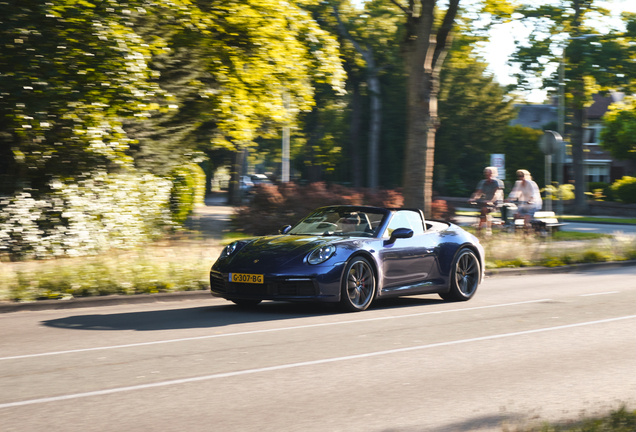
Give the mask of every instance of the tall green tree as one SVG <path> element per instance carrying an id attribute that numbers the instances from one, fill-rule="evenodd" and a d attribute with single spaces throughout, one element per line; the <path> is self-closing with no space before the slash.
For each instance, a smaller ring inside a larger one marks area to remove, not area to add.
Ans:
<path id="1" fill-rule="evenodd" d="M 571 114 L 571 135 L 575 188 L 575 201 L 578 209 L 584 211 L 586 207 L 583 155 L 583 129 L 585 122 L 585 108 L 591 104 L 593 93 L 611 88 L 631 92 L 636 84 L 633 63 L 636 54 L 629 44 L 630 36 L 615 29 L 604 35 L 597 32 L 596 20 L 609 15 L 609 11 L 601 6 L 602 2 L 591 0 L 562 0 L 553 4 L 536 5 L 530 2 L 516 12 L 523 15 L 523 20 L 534 28 L 527 43 L 519 44 L 511 60 L 520 66 L 518 81 L 520 87 L 529 88 L 532 79 L 542 78 L 544 87 L 556 92 L 558 88 L 558 79 L 556 73 L 547 78 L 543 76 L 548 64 L 556 64 L 563 59 L 565 66 L 565 84 L 566 104 Z M 565 50 L 562 55 L 558 49 Z"/>
<path id="2" fill-rule="evenodd" d="M 507 187 L 512 187 L 516 179 L 515 172 L 520 169 L 524 169 L 529 171 L 536 182 L 541 187 L 545 187 L 545 156 L 538 147 L 537 143 L 544 131 L 516 125 L 506 127 L 504 135 L 498 145 L 498 152 L 506 154 Z"/>
<path id="3" fill-rule="evenodd" d="M 125 6 L 113 0 L 96 3 L 69 1 L 48 2 L 36 0 L 0 3 L 0 45 L 3 51 L 0 57 L 0 155 L 8 175 L 2 185 L 2 192 L 9 194 L 18 189 L 46 190 L 52 178 L 77 178 L 96 168 L 115 169 L 132 166 L 126 150 L 130 140 L 121 126 L 121 118 L 147 115 L 150 111 L 168 109 L 167 101 L 159 99 L 165 92 L 151 81 L 152 73 L 147 64 L 152 55 L 162 49 L 161 41 L 144 41 L 126 24 L 132 11 L 142 7 L 144 2 L 131 1 Z M 167 10 L 180 8 L 178 0 Z"/>
<path id="4" fill-rule="evenodd" d="M 17 187 L 43 188 L 54 177 L 74 178 L 96 167 L 110 169 L 133 169 L 135 157 L 140 167 L 161 167 L 161 163 L 149 163 L 161 142 L 169 149 L 185 147 L 183 154 L 196 147 L 193 142 L 241 151 L 258 137 L 276 135 L 282 124 L 293 124 L 298 112 L 310 110 L 313 104 L 314 84 L 323 82 L 340 92 L 344 81 L 337 41 L 320 27 L 304 7 L 318 2 L 308 0 L 291 3 L 256 0 L 177 1 L 165 4 L 142 0 L 131 0 L 125 4 L 110 0 L 95 4 L 68 0 L 52 3 L 41 0 L 0 3 L 2 56 L 0 64 L 2 155 L 9 160 L 7 168 L 20 184 L 8 185 L 8 191 Z M 289 95 L 291 110 L 284 109 L 283 94 Z"/>
<path id="5" fill-rule="evenodd" d="M 515 116 L 514 100 L 486 69 L 488 65 L 478 58 L 472 48 L 471 38 L 461 36 L 456 39 L 450 52 L 442 74 L 439 98 L 439 114 L 440 126 L 436 136 L 435 166 L 437 170 L 435 177 L 435 190 L 439 193 L 448 193 L 444 184 L 446 180 L 462 181 L 465 190 L 471 190 L 482 177 L 483 168 L 490 164 L 490 153 L 499 153 L 510 122 Z"/>
<path id="6" fill-rule="evenodd" d="M 603 120 L 604 127 L 601 133 L 601 145 L 612 154 L 613 157 L 622 160 L 630 160 L 636 162 L 636 101 L 633 97 L 627 99 L 621 104 L 613 107 L 605 116 Z"/>
<path id="7" fill-rule="evenodd" d="M 396 66 L 397 59 L 395 45 L 399 21 L 398 8 L 383 0 L 374 0 L 366 3 L 362 13 L 349 8 L 346 23 L 341 19 L 338 5 L 334 1 L 332 5 L 338 26 L 339 33 L 353 46 L 364 62 L 364 69 L 370 103 L 368 160 L 368 177 L 367 186 L 373 190 L 377 190 L 379 179 L 380 151 L 383 108 L 382 110 L 383 91 L 380 78 L 384 69 Z"/>
<path id="8" fill-rule="evenodd" d="M 405 206 L 422 208 L 430 217 L 431 205 L 436 131 L 439 127 L 438 106 L 441 73 L 446 55 L 449 51 L 456 22 L 460 12 L 460 0 L 450 0 L 444 5 L 446 9 L 440 12 L 437 0 L 409 0 L 407 4 L 396 0 L 390 0 L 401 9 L 405 17 L 405 37 L 402 44 L 407 80 L 407 116 L 408 120 L 403 182 L 405 202 Z M 510 16 L 511 10 L 506 0 L 486 0 L 478 6 L 479 11 L 496 16 Z"/>

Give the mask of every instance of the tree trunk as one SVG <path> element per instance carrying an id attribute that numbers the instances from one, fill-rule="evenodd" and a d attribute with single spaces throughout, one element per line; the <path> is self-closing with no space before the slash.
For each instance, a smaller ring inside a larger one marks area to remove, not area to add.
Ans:
<path id="1" fill-rule="evenodd" d="M 585 180 L 585 170 L 583 146 L 583 136 L 584 114 L 585 112 L 583 107 L 575 107 L 573 110 L 573 118 L 571 139 L 572 149 L 572 157 L 575 186 L 575 204 L 576 212 L 586 213 L 587 209 L 587 198 L 585 194 L 586 185 Z"/>
<path id="2" fill-rule="evenodd" d="M 360 153 L 360 139 L 361 117 L 361 106 L 359 84 L 359 80 L 355 79 L 352 84 L 353 88 L 351 100 L 351 112 L 350 135 L 350 154 L 353 172 L 352 173 L 351 179 L 355 188 L 362 188 L 362 167 Z"/>
<path id="3" fill-rule="evenodd" d="M 458 8 L 459 0 L 450 0 L 446 14 L 440 27 L 435 35 L 434 29 L 436 0 L 421 0 L 420 16 L 414 16 L 414 0 L 411 0 L 409 9 L 402 8 L 408 17 L 407 24 L 407 38 L 404 48 L 408 90 L 408 123 L 403 182 L 404 198 L 404 207 L 421 208 L 428 218 L 431 214 L 432 190 L 434 161 L 435 135 L 438 127 L 437 106 L 437 97 L 439 90 L 441 67 L 449 45 L 451 31 Z"/>
<path id="4" fill-rule="evenodd" d="M 573 117 L 571 138 L 572 150 L 572 157 L 575 186 L 575 208 L 577 212 L 585 213 L 587 210 L 587 199 L 585 193 L 585 172 L 583 145 L 583 129 L 585 118 L 584 103 L 585 105 L 585 86 L 582 69 L 582 64 L 584 60 L 582 57 L 582 51 L 579 46 L 578 49 L 574 49 L 569 60 L 572 71 L 574 75 L 571 79 L 571 84 L 573 87 L 570 91 L 573 97 L 572 107 Z M 580 37 L 580 30 L 582 15 L 580 0 L 574 0 L 571 5 L 575 12 L 574 18 L 572 24 L 572 32 L 574 37 Z M 582 42 L 580 39 L 571 41 L 575 47 Z"/>
<path id="5" fill-rule="evenodd" d="M 368 163 L 368 186 L 373 192 L 377 191 L 379 174 L 379 153 L 381 126 L 382 121 L 381 102 L 381 87 L 371 49 L 369 47 L 368 51 L 369 55 L 364 57 L 367 61 L 369 77 L 368 82 L 371 100 L 371 110 Z"/>
<path id="6" fill-rule="evenodd" d="M 382 113 L 381 108 L 381 88 L 378 76 L 379 69 L 376 66 L 374 55 L 372 48 L 368 44 L 365 50 L 350 34 L 342 22 L 336 5 L 333 5 L 334 15 L 338 22 L 338 28 L 341 35 L 346 38 L 353 44 L 355 48 L 362 56 L 366 63 L 367 79 L 371 101 L 371 114 L 369 135 L 368 166 L 367 174 L 368 176 L 367 187 L 374 191 L 378 189 L 379 155 L 379 151 Z"/>
<path id="7" fill-rule="evenodd" d="M 233 205 L 240 205 L 242 202 L 242 195 L 240 187 L 240 177 L 243 173 L 244 169 L 245 151 L 242 149 L 238 148 L 234 154 L 234 160 L 232 166 L 232 170 L 230 176 L 230 181 L 228 195 L 228 204 Z"/>

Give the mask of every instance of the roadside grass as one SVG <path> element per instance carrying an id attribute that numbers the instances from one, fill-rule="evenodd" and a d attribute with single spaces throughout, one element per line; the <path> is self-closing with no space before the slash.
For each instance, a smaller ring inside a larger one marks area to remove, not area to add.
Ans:
<path id="1" fill-rule="evenodd" d="M 614 236 L 611 234 L 593 233 L 584 232 L 566 231 L 555 231 L 550 237 L 545 239 L 544 241 L 582 241 L 599 239 L 604 238 L 611 238 Z M 462 228 L 472 234 L 477 234 L 477 229 L 473 226 L 463 226 Z M 508 235 L 508 234 L 500 232 L 493 228 L 493 236 L 504 235 Z"/>
<path id="2" fill-rule="evenodd" d="M 106 254 L 90 257 L 70 258 L 10 263 L 0 263 L 0 301 L 13 301 L 24 302 L 49 299 L 69 299 L 75 297 L 100 296 L 117 294 L 126 295 L 209 289 L 209 269 L 220 253 L 221 247 L 189 243 L 178 246 L 151 246 L 130 251 Z"/>
<path id="3" fill-rule="evenodd" d="M 604 238 L 613 238 L 613 235 L 608 234 L 594 233 L 583 232 L 569 231 L 557 231 L 552 234 L 551 241 L 571 241 L 592 240 Z"/>
<path id="4" fill-rule="evenodd" d="M 563 215 L 558 218 L 566 221 L 585 222 L 598 222 L 611 223 L 632 224 L 636 224 L 636 218 L 630 218 L 608 217 L 587 216 L 567 215 Z"/>
<path id="5" fill-rule="evenodd" d="M 250 237 L 241 233 L 228 233 L 219 241 L 201 241 L 196 239 L 158 242 L 144 248 L 126 251 L 115 251 L 90 257 L 66 258 L 48 260 L 0 263 L 0 301 L 15 301 L 24 302 L 48 299 L 67 299 L 86 296 L 123 295 L 209 289 L 209 270 L 225 245 L 237 239 Z M 486 250 L 486 269 L 513 267 L 542 266 L 553 267 L 579 263 L 636 259 L 636 236 L 619 233 L 609 236 L 599 237 L 595 234 L 583 233 L 563 233 L 563 237 L 546 238 L 526 237 L 520 234 L 497 233 L 481 240 Z"/>
<path id="6" fill-rule="evenodd" d="M 545 238 L 524 235 L 520 233 L 498 233 L 489 237 L 484 237 L 480 240 L 486 251 L 486 269 L 538 266 L 555 267 L 583 263 L 632 260 L 636 258 L 636 236 L 617 232 L 610 236 L 598 236 L 593 233 L 591 238 L 589 233 L 565 233 L 563 237 Z M 580 234 L 573 236 L 569 234 Z"/>
<path id="7" fill-rule="evenodd" d="M 461 216 L 479 216 L 481 212 L 475 211 L 456 210 L 455 214 Z M 501 214 L 498 212 L 494 212 L 490 214 L 494 217 L 501 217 Z"/>
<path id="8" fill-rule="evenodd" d="M 564 423 L 547 423 L 534 427 L 522 429 L 514 429 L 514 432 L 632 432 L 636 431 L 636 410 L 630 411 L 624 406 L 619 409 L 611 412 L 607 415 Z M 504 431 L 509 432 L 513 432 L 505 427 Z"/>
<path id="9" fill-rule="evenodd" d="M 563 221 L 582 222 L 601 222 L 606 223 L 629 224 L 636 224 L 636 218 L 603 217 L 599 216 L 590 216 L 568 215 L 559 215 L 557 218 Z M 455 213 L 460 216 L 469 216 L 476 217 L 481 214 L 477 211 L 459 210 Z M 493 212 L 492 216 L 500 219 L 501 215 L 499 212 Z"/>

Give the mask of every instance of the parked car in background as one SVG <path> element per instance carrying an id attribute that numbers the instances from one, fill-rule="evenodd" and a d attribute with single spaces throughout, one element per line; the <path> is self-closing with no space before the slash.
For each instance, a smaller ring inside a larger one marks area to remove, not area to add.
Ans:
<path id="1" fill-rule="evenodd" d="M 239 186 L 241 190 L 248 191 L 252 188 L 253 188 L 254 184 L 250 176 L 241 176 Z"/>
<path id="2" fill-rule="evenodd" d="M 319 208 L 293 226 L 287 225 L 276 235 L 238 240 L 227 246 L 212 267 L 210 274 L 211 292 L 213 296 L 221 297 L 243 306 L 253 306 L 265 300 L 338 302 L 348 311 L 361 311 L 367 309 L 375 299 L 393 297 L 434 293 L 449 301 L 465 301 L 473 297 L 484 275 L 485 263 L 484 250 L 476 237 L 451 223 L 442 221 L 426 221 L 421 210 L 342 205 Z"/>
<path id="3" fill-rule="evenodd" d="M 250 176 L 250 178 L 254 185 L 263 184 L 273 184 L 269 178 L 264 174 L 254 174 Z"/>

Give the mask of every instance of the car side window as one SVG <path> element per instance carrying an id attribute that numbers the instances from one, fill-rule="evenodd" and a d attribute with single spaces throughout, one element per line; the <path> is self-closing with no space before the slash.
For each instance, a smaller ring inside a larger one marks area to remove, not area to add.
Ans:
<path id="1" fill-rule="evenodd" d="M 394 214 L 387 228 L 386 235 L 390 236 L 393 231 L 398 228 L 408 228 L 413 230 L 414 235 L 419 235 L 424 233 L 424 228 L 420 214 L 414 211 L 406 210 L 402 210 Z"/>

